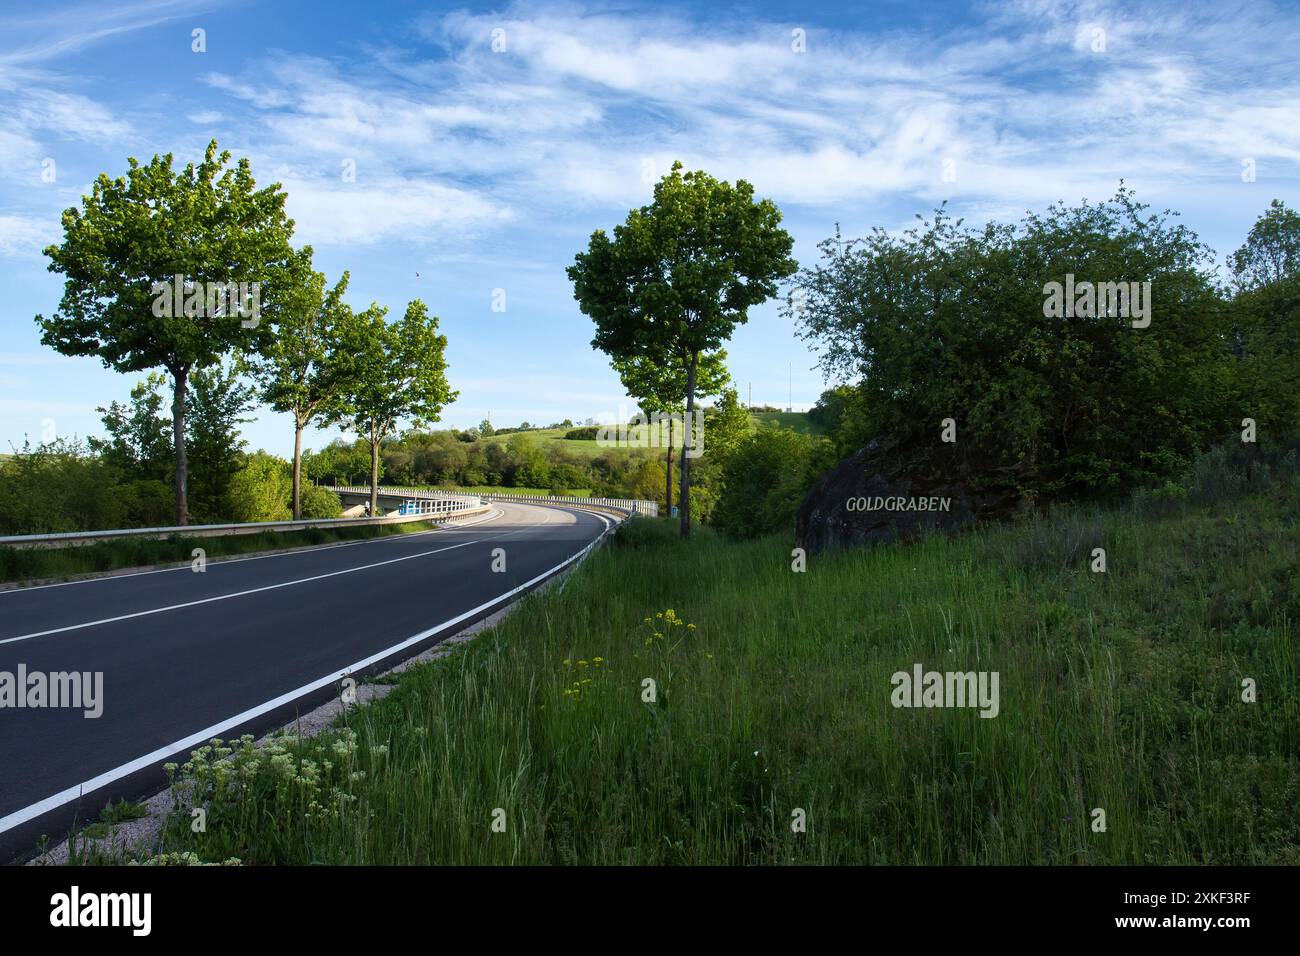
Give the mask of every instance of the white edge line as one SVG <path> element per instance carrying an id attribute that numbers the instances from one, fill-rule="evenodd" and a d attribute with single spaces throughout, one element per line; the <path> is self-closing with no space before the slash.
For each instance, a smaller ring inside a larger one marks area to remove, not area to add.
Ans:
<path id="1" fill-rule="evenodd" d="M 0 818 L 0 833 L 5 832 L 187 748 L 221 734 L 226 730 L 253 719 L 399 652 L 517 594 L 586 556 L 601 540 L 612 523 L 607 517 L 596 512 L 587 512 L 601 519 L 606 527 L 599 536 L 580 551 L 559 564 L 498 597 L 363 659 L 342 670 L 334 672 L 153 751 L 77 785 L 73 786 Z"/>

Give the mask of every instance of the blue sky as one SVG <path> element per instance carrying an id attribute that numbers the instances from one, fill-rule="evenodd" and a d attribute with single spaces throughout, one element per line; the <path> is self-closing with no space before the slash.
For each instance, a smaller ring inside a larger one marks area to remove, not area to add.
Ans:
<path id="1" fill-rule="evenodd" d="M 394 2 L 128 2 L 3 6 L 0 23 L 0 451 L 28 436 L 100 433 L 95 406 L 125 399 L 135 379 L 42 348 L 32 316 L 55 310 L 62 289 L 39 250 L 59 236 L 58 219 L 100 171 L 120 175 L 129 157 L 172 151 L 180 164 L 200 156 L 209 138 L 251 160 L 259 182 L 284 184 L 298 243 L 310 243 L 330 281 L 347 268 L 355 306 L 378 300 L 399 315 L 410 298 L 424 298 L 449 336 L 449 376 L 460 397 L 443 419 L 463 428 L 490 414 L 497 425 L 599 417 L 629 405 L 604 356 L 590 350 L 591 322 L 576 309 L 564 270 L 595 227 L 610 227 L 650 198 L 651 182 L 677 159 L 726 179 L 745 178 L 780 205 L 804 263 L 839 222 L 847 235 L 903 227 L 944 200 L 971 223 L 1015 217 L 1054 200 L 1104 199 L 1123 177 L 1146 203 L 1174 209 L 1222 256 L 1236 247 L 1272 197 L 1300 205 L 1300 11 L 1295 4 L 1200 2 L 863 3 L 851 11 L 814 4 L 519 4 L 493 7 Z M 807 407 L 824 387 L 813 357 L 771 303 L 754 311 L 728 347 L 734 379 L 759 402 L 785 405 L 791 364 L 795 407 Z M 264 411 L 244 431 L 252 446 L 289 453 L 290 419 Z M 191 50 L 195 28 L 206 31 L 206 53 Z M 506 290 L 506 312 L 492 312 L 492 293 Z M 1243 182 L 1244 161 L 1254 164 L 1255 182 Z M 343 178 L 344 162 L 355 162 L 355 183 Z M 795 30 L 803 31 L 805 51 L 792 49 Z M 53 159 L 54 182 L 41 178 Z"/>

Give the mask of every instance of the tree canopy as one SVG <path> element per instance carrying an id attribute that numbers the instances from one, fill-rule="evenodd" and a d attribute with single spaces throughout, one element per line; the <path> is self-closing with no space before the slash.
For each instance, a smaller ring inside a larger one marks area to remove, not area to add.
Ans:
<path id="1" fill-rule="evenodd" d="M 1021 223 L 968 230 L 941 210 L 900 236 L 877 229 L 866 238 L 845 242 L 837 236 L 822 244 L 823 260 L 794 279 L 803 296 L 785 309 L 820 351 L 822 367 L 833 379 L 856 381 L 862 401 L 849 403 L 857 445 L 879 438 L 893 448 L 901 467 L 932 470 L 983 487 L 1028 495 L 1066 496 L 1119 490 L 1174 474 L 1229 423 L 1224 309 L 1211 270 L 1211 253 L 1189 229 L 1150 211 L 1123 188 L 1109 201 L 1027 215 Z M 1149 283 L 1149 327 L 1113 308 L 1069 316 L 1048 315 L 1049 283 Z M 953 420 L 955 442 L 942 442 L 947 419 Z"/>
<path id="2" fill-rule="evenodd" d="M 781 213 L 770 200 L 756 200 L 752 185 L 740 179 L 734 185 L 699 171 L 685 171 L 678 161 L 655 186 L 652 204 L 631 211 L 623 224 L 615 226 L 612 240 L 603 229 L 593 232 L 587 250 L 578 254 L 567 271 L 580 307 L 596 324 L 592 344 L 618 361 L 643 360 L 663 366 L 679 367 L 686 372 L 685 411 L 694 412 L 700 357 L 721 349 L 738 324 L 746 323 L 749 309 L 775 295 L 780 281 L 798 268 L 790 254 L 794 241 L 780 225 Z M 683 450 L 681 473 L 681 534 L 690 535 L 689 459 Z"/>
<path id="3" fill-rule="evenodd" d="M 79 209 L 70 208 L 62 215 L 63 243 L 46 248 L 51 270 L 66 276 L 60 310 L 50 317 L 36 316 L 44 344 L 64 354 L 98 356 L 105 366 L 124 373 L 166 368 L 173 380 L 173 437 L 175 456 L 176 524 L 187 522 L 185 428 L 186 387 L 191 371 L 213 365 L 232 349 L 255 348 L 265 339 L 274 316 L 276 281 L 291 260 L 292 221 L 284 213 L 285 194 L 277 183 L 258 190 L 246 158 L 230 166 L 230 152 L 219 152 L 215 139 L 208 146 L 203 160 L 175 172 L 170 152 L 143 164 L 130 157 L 126 176 L 114 179 L 101 173 Z M 229 288 L 230 283 L 258 288 L 258 315 L 251 318 L 232 309 L 229 296 L 207 294 L 207 288 Z M 169 296 L 179 288 L 184 298 L 157 309 L 160 296 Z"/>

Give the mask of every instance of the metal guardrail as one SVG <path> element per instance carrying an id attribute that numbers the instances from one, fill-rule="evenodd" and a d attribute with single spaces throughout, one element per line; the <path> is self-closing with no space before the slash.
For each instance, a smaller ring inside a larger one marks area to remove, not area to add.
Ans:
<path id="1" fill-rule="evenodd" d="M 380 497 L 404 499 L 397 513 L 384 516 L 178 526 L 81 532 L 70 532 L 0 537 L 0 547 L 65 547 L 133 537 L 211 537 L 267 531 L 286 532 L 314 528 L 333 528 L 402 523 L 440 517 L 453 518 L 480 512 L 492 501 L 563 504 L 603 508 L 631 515 L 658 516 L 657 502 L 634 499 L 612 499 L 570 496 L 509 495 L 468 495 L 433 489 L 381 486 L 378 490 Z M 336 492 L 370 495 L 369 486 L 339 486 L 330 488 Z"/>
<path id="2" fill-rule="evenodd" d="M 615 499 L 573 496 L 483 493 L 477 496 L 437 489 L 391 486 L 380 486 L 378 491 L 381 496 L 450 500 L 461 498 L 481 499 L 487 501 L 493 500 L 566 504 L 583 504 L 592 506 L 612 508 L 634 514 L 654 517 L 658 516 L 658 502 L 640 499 Z M 370 495 L 370 486 L 328 486 L 332 491 Z"/>
<path id="3" fill-rule="evenodd" d="M 288 532 L 314 528 L 340 528 L 405 523 L 440 517 L 458 517 L 487 509 L 477 496 L 446 496 L 434 499 L 424 499 L 420 508 L 385 516 L 294 520 L 107 530 L 86 532 L 70 532 L 0 537 L 0 547 L 58 547 L 82 545 L 133 537 L 147 538 L 188 537 L 212 537 L 263 532 Z"/>
<path id="4" fill-rule="evenodd" d="M 657 502 L 639 499 L 613 499 L 571 496 L 513 495 L 493 494 L 481 494 L 483 501 L 513 501 L 523 503 L 539 502 L 544 503 L 583 505 L 613 509 L 631 514 L 654 517 L 658 517 L 658 507 Z"/>

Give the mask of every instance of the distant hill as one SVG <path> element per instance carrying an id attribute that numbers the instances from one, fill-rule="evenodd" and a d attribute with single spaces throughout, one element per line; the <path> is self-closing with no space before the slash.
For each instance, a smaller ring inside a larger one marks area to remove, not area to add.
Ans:
<path id="1" fill-rule="evenodd" d="M 574 429 L 564 428 L 550 428 L 488 436 L 479 440 L 484 442 L 505 443 L 517 434 L 527 435 L 546 451 L 552 448 L 564 450 L 574 455 L 589 458 L 609 452 L 630 451 L 630 448 L 611 448 L 599 446 L 595 440 L 571 440 L 564 438 L 565 434 Z M 809 421 L 805 412 L 759 411 L 750 413 L 751 422 L 755 425 L 760 423 L 773 424 L 807 434 L 822 435 L 823 429 Z M 666 448 L 667 430 L 666 424 L 662 429 L 661 442 L 655 447 Z M 681 443 L 680 429 L 675 429 L 673 446 L 680 447 Z M 638 430 L 638 436 L 648 425 Z M 575 425 L 575 429 L 583 426 Z"/>
<path id="2" fill-rule="evenodd" d="M 755 411 L 750 413 L 751 420 L 767 423 L 772 423 L 802 433 L 816 435 L 824 435 L 824 429 L 809 420 L 806 412 L 762 411 Z"/>

